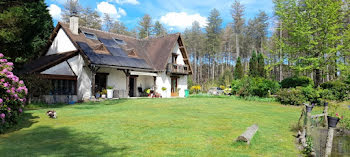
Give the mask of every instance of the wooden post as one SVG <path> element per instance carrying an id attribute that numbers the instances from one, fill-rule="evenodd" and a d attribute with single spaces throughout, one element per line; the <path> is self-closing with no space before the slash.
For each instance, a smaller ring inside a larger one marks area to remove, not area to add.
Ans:
<path id="1" fill-rule="evenodd" d="M 130 74 L 129 70 L 123 70 L 124 74 L 125 72 L 126 78 L 126 97 L 129 97 L 129 88 Z"/>
<path id="2" fill-rule="evenodd" d="M 327 157 L 331 155 L 332 148 L 333 138 L 334 132 L 334 128 L 330 127 L 328 130 L 328 134 L 326 146 L 325 157 Z"/>
<path id="3" fill-rule="evenodd" d="M 324 124 L 322 125 L 327 126 L 328 126 L 328 118 L 327 120 L 328 112 L 328 104 L 327 101 L 324 105 L 324 112 L 323 110 L 324 116 Z"/>
<path id="4" fill-rule="evenodd" d="M 306 122 L 306 135 L 309 136 L 310 136 L 311 132 L 310 134 L 311 122 L 311 112 L 307 112 L 307 116 L 306 119 L 307 117 Z"/>
<path id="5" fill-rule="evenodd" d="M 91 86 L 92 84 L 91 89 L 91 97 L 93 97 L 94 98 L 96 93 L 95 92 L 95 80 L 96 72 L 97 72 L 99 68 L 95 67 L 97 66 L 92 65 L 90 66 L 91 74 Z"/>
<path id="6" fill-rule="evenodd" d="M 154 89 L 155 91 L 157 87 L 156 82 L 156 76 L 153 76 L 154 82 Z"/>

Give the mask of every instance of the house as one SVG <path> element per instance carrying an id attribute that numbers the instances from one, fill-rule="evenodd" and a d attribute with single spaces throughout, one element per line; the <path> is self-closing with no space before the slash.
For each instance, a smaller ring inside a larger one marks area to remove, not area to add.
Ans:
<path id="1" fill-rule="evenodd" d="M 41 57 L 33 62 L 26 65 L 24 71 L 30 74 L 36 74 L 50 80 L 53 88 L 51 92 L 43 96 L 46 102 L 52 103 L 59 102 L 81 101 L 94 98 L 98 92 L 109 87 L 113 88 L 113 97 L 119 98 L 128 97 L 137 97 L 145 95 L 144 90 L 150 89 L 164 97 L 184 97 L 187 86 L 187 77 L 192 73 L 188 55 L 182 39 L 181 34 L 171 34 L 159 37 L 140 39 L 79 26 L 78 17 L 72 16 L 69 24 L 59 22 L 50 37 L 49 43 L 45 52 Z"/>

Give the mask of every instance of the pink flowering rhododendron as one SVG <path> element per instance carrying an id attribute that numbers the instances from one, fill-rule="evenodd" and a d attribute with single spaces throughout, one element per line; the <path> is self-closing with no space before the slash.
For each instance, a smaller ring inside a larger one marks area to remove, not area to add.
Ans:
<path id="1" fill-rule="evenodd" d="M 19 79 L 16 75 L 14 75 L 12 71 L 13 69 L 13 63 L 6 60 L 1 52 L 0 54 L 0 120 L 1 118 L 0 127 L 0 133 L 4 131 L 5 127 L 9 127 L 17 122 L 18 118 L 23 111 L 23 108 L 26 100 L 25 98 L 27 94 L 28 90 L 25 85 L 23 81 Z"/>

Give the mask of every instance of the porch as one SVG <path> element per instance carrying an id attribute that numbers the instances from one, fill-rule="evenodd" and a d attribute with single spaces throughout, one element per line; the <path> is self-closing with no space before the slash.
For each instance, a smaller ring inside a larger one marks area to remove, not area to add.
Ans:
<path id="1" fill-rule="evenodd" d="M 106 94 L 107 89 L 113 89 L 113 98 L 119 98 L 140 97 L 146 97 L 150 94 L 146 92 L 154 91 L 155 93 L 156 87 L 156 79 L 157 73 L 137 71 L 135 71 L 120 69 L 104 67 L 96 68 L 96 72 L 92 74 L 92 95 L 96 98 L 102 97 L 102 94 Z"/>

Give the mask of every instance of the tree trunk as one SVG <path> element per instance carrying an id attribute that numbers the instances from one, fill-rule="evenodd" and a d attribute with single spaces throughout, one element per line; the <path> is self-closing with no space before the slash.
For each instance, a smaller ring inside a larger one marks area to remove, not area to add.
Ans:
<path id="1" fill-rule="evenodd" d="M 237 52 L 236 61 L 237 59 L 240 55 L 239 42 L 239 37 L 237 32 L 236 35 L 236 54 Z"/>
<path id="2" fill-rule="evenodd" d="M 315 86 L 318 87 L 319 87 L 319 86 L 321 82 L 321 73 L 320 69 L 316 69 L 315 72 Z"/>
<path id="3" fill-rule="evenodd" d="M 193 68 L 195 68 L 193 70 L 194 74 L 192 75 L 193 77 L 194 82 L 197 83 L 197 76 L 196 78 L 197 74 L 197 52 L 195 47 L 194 50 L 194 62 L 193 66 L 194 64 Z"/>
<path id="4" fill-rule="evenodd" d="M 255 124 L 247 128 L 247 130 L 236 139 L 236 141 L 240 141 L 247 142 L 247 144 L 250 144 L 250 142 L 253 137 L 258 130 L 258 126 Z"/>
<path id="5" fill-rule="evenodd" d="M 326 81 L 327 83 L 330 79 L 329 72 L 329 65 L 327 65 L 326 68 L 327 70 Z"/>
<path id="6" fill-rule="evenodd" d="M 210 60 L 211 62 L 210 58 L 211 58 L 209 54 L 208 56 L 208 80 L 210 80 L 210 73 L 211 63 Z"/>
<path id="7" fill-rule="evenodd" d="M 280 63 L 281 62 L 279 66 L 279 81 L 282 81 L 283 79 L 283 59 L 282 52 L 283 54 L 282 50 L 282 46 L 280 46 L 279 59 Z M 280 40 L 282 40 L 282 23 L 280 23 Z"/>
<path id="8" fill-rule="evenodd" d="M 203 65 L 202 61 L 202 57 L 199 57 L 199 61 L 200 59 L 199 64 L 200 64 L 199 69 L 199 76 L 198 77 L 199 83 L 202 82 L 202 72 L 203 74 L 202 69 Z"/>
<path id="9" fill-rule="evenodd" d="M 213 64 L 212 65 L 212 80 L 216 79 L 215 78 L 215 68 L 216 62 L 215 64 L 216 56 L 215 54 L 214 57 L 212 59 Z"/>

